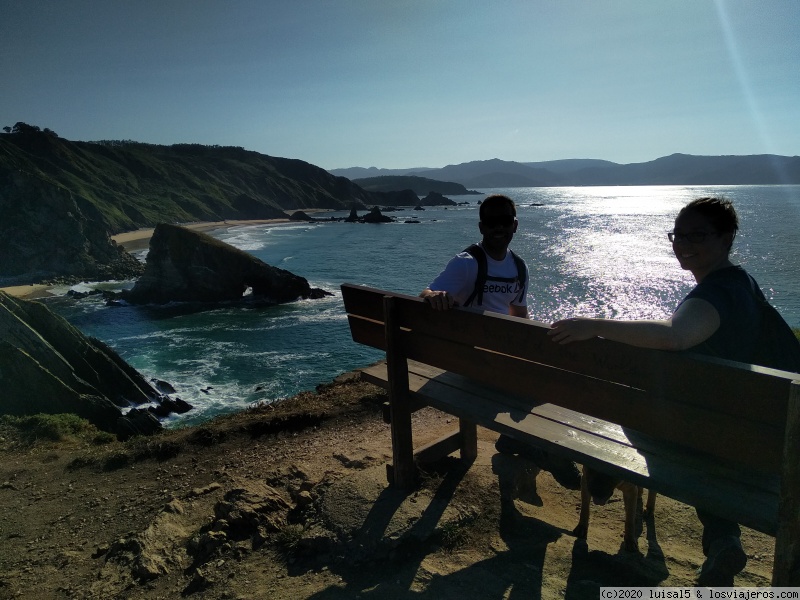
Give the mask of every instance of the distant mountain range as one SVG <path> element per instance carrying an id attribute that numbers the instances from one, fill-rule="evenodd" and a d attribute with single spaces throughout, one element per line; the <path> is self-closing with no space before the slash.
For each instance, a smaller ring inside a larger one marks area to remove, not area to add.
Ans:
<path id="1" fill-rule="evenodd" d="M 624 164 L 594 159 L 572 159 L 524 163 L 495 159 L 470 162 L 438 168 L 385 169 L 356 167 L 330 170 L 331 174 L 354 180 L 379 177 L 416 176 L 428 179 L 457 183 L 469 188 L 618 185 L 753 185 L 800 184 L 800 157 L 775 155 L 715 156 L 701 156 L 682 154 L 675 154 L 647 162 Z M 385 180 L 382 190 L 392 189 Z"/>
<path id="2" fill-rule="evenodd" d="M 426 196 L 433 191 L 440 194 L 458 195 L 481 194 L 473 190 L 468 190 L 463 185 L 453 182 L 437 180 L 419 176 L 394 175 L 352 179 L 353 182 L 366 191 L 383 192 L 388 192 L 404 190 L 411 190 L 419 196 Z"/>

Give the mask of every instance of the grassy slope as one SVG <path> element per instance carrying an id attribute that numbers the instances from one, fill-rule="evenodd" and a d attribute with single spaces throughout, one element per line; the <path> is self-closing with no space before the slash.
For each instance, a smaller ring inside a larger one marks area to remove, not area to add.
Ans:
<path id="1" fill-rule="evenodd" d="M 285 215 L 283 211 L 310 208 L 348 209 L 354 202 L 364 205 L 377 202 L 378 197 L 363 190 L 346 179 L 332 176 L 322 169 L 301 161 L 267 156 L 237 148 L 190 145 L 161 146 L 131 142 L 73 142 L 43 133 L 0 135 L 0 179 L 4 176 L 18 183 L 20 179 L 37 184 L 48 184 L 69 190 L 81 202 L 88 202 L 101 213 L 111 233 L 155 225 L 159 222 L 185 222 L 202 220 L 274 218 Z"/>

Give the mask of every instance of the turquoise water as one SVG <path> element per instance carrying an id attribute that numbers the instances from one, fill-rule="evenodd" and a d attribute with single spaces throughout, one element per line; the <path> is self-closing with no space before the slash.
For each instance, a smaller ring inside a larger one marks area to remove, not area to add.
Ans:
<path id="1" fill-rule="evenodd" d="M 179 396 L 196 406 L 194 411 L 172 419 L 167 425 L 195 424 L 219 414 L 239 411 L 253 403 L 283 399 L 380 358 L 381 354 L 351 342 L 338 288 L 345 281 L 414 294 L 425 288 L 451 256 L 479 238 L 477 203 L 483 196 L 452 197 L 468 206 L 396 212 L 397 223 L 372 225 L 339 222 L 235 227 L 214 231 L 213 235 L 270 263 L 304 277 L 314 286 L 334 292 L 334 297 L 266 308 L 227 307 L 199 312 L 189 306 L 147 307 L 107 307 L 98 297 L 53 299 L 47 303 L 81 330 L 108 343 L 144 375 L 172 382 Z M 796 266 L 800 250 L 800 186 L 635 187 L 481 189 L 483 193 L 505 192 L 518 203 L 519 230 L 511 246 L 528 262 L 531 278 L 528 301 L 533 318 L 545 322 L 576 314 L 622 318 L 666 317 L 693 285 L 692 277 L 678 267 L 666 236 L 681 205 L 700 195 L 722 194 L 733 200 L 740 215 L 741 231 L 734 244 L 734 261 L 745 265 L 790 324 L 800 327 L 800 272 Z M 131 286 L 132 282 L 103 285 L 116 288 Z M 412 216 L 421 223 L 404 223 Z"/>

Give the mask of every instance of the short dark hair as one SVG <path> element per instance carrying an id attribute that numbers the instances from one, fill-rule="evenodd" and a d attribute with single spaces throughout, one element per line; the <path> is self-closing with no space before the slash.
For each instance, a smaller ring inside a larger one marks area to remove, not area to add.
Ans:
<path id="1" fill-rule="evenodd" d="M 709 220 L 718 233 L 732 233 L 735 235 L 739 228 L 739 223 L 737 214 L 731 201 L 722 197 L 702 197 L 694 200 L 682 208 L 678 216 L 689 211 L 695 211 Z"/>
<path id="2" fill-rule="evenodd" d="M 485 213 L 485 209 L 488 207 L 493 207 L 505 205 L 510 206 L 512 215 L 516 218 L 516 207 L 514 201 L 510 198 L 504 195 L 498 194 L 493 194 L 484 199 L 480 206 L 479 213 L 479 218 L 483 220 Z"/>

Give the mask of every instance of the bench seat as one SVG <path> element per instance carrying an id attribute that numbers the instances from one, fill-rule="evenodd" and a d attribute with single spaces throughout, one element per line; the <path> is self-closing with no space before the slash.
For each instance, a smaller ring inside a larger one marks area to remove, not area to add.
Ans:
<path id="1" fill-rule="evenodd" d="M 538 447 L 693 506 L 701 504 L 709 511 L 774 537 L 776 531 L 779 482 L 777 475 L 755 473 L 723 460 L 697 454 L 609 422 L 549 403 L 532 406 L 524 399 L 425 364 L 409 360 L 409 388 L 413 400 Z M 383 362 L 361 370 L 364 380 L 388 389 L 387 365 Z M 451 451 L 458 449 L 454 440 Z"/>

